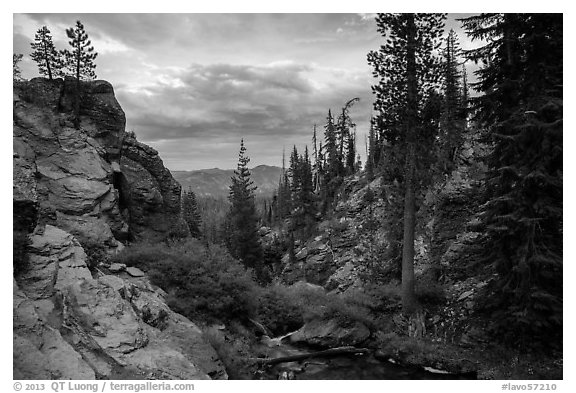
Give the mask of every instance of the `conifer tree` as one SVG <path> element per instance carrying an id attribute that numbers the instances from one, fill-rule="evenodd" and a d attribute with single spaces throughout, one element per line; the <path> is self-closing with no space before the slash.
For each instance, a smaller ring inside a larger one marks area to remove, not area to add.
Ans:
<path id="1" fill-rule="evenodd" d="M 499 276 L 488 288 L 485 308 L 493 311 L 493 327 L 499 338 L 520 345 L 540 343 L 549 348 L 554 344 L 561 345 L 562 333 L 562 263 L 563 207 L 562 192 L 563 166 L 562 162 L 563 118 L 563 69 L 562 14 L 482 14 L 462 20 L 463 25 L 472 39 L 484 40 L 484 46 L 468 52 L 469 59 L 481 62 L 482 66 L 476 73 L 479 81 L 472 86 L 483 94 L 470 100 L 476 113 L 475 120 L 488 130 L 494 149 L 488 159 L 487 201 L 482 219 L 487 228 L 488 238 L 486 261 L 494 265 Z"/>
<path id="2" fill-rule="evenodd" d="M 80 122 L 80 116 L 79 112 L 80 106 L 80 81 L 84 79 L 92 80 L 96 78 L 95 70 L 96 66 L 94 62 L 98 54 L 94 50 L 81 22 L 77 21 L 75 26 L 66 30 L 67 35 L 70 40 L 69 43 L 73 50 L 64 49 L 61 53 L 63 57 L 64 65 L 67 70 L 68 74 L 74 77 L 76 82 L 75 84 L 74 115 L 75 128 L 79 128 Z"/>
<path id="3" fill-rule="evenodd" d="M 450 30 L 445 42 L 445 46 L 443 50 L 444 64 L 444 84 L 444 100 L 442 108 L 442 119 L 440 141 L 440 161 L 443 167 L 444 172 L 450 172 L 454 167 L 454 163 L 457 152 L 462 142 L 462 136 L 466 123 L 464 117 L 462 99 L 461 74 L 459 68 L 459 57 L 461 52 L 459 46 L 457 36 L 454 30 Z"/>
<path id="4" fill-rule="evenodd" d="M 374 76 L 381 78 L 379 84 L 372 87 L 377 99 L 373 107 L 377 112 L 377 124 L 389 147 L 387 151 L 387 161 L 390 165 L 389 172 L 394 180 L 402 184 L 404 198 L 402 223 L 403 227 L 402 250 L 402 303 L 404 312 L 411 315 L 416 309 L 414 266 L 414 242 L 416 219 L 416 193 L 426 168 L 430 164 L 416 159 L 420 150 L 429 150 L 430 146 L 419 143 L 419 134 L 422 130 L 422 111 L 424 107 L 426 92 L 438 84 L 440 61 L 434 53 L 439 47 L 439 39 L 442 34 L 444 15 L 438 14 L 379 14 L 376 19 L 378 30 L 387 40 L 378 51 L 371 51 L 368 55 L 368 61 L 374 68 Z"/>
<path id="5" fill-rule="evenodd" d="M 232 255 L 240 260 L 246 267 L 254 269 L 257 276 L 261 281 L 265 276 L 264 268 L 262 261 L 263 253 L 258 232 L 258 217 L 255 205 L 254 194 L 256 187 L 251 179 L 251 175 L 248 166 L 250 160 L 246 153 L 246 149 L 242 138 L 240 148 L 237 168 L 234 172 L 229 189 L 229 200 L 231 204 L 228 216 L 229 227 L 228 242 L 228 247 Z"/>
<path id="6" fill-rule="evenodd" d="M 201 232 L 202 220 L 199 211 L 196 196 L 190 187 L 187 191 L 183 192 L 182 199 L 182 208 L 183 216 L 189 228 L 192 237 L 196 238 L 200 238 Z"/>
<path id="7" fill-rule="evenodd" d="M 61 53 L 57 51 L 54 45 L 50 31 L 46 26 L 39 28 L 35 35 L 35 42 L 30 44 L 33 50 L 30 57 L 37 63 L 40 75 L 47 76 L 49 80 L 63 76 L 62 67 L 63 66 Z"/>
<path id="8" fill-rule="evenodd" d="M 13 53 L 13 81 L 18 81 L 22 80 L 20 66 L 19 68 L 19 64 L 23 57 L 23 54 L 17 54 Z"/>
<path id="9" fill-rule="evenodd" d="M 366 172 L 368 180 L 371 181 L 374 179 L 374 170 L 376 165 L 375 158 L 376 142 L 375 127 L 373 119 L 371 119 L 369 133 L 368 138 L 367 149 Z"/>

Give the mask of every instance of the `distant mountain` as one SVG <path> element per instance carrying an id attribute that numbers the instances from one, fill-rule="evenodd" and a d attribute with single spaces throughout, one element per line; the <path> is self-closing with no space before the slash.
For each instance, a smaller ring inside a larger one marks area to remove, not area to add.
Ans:
<path id="1" fill-rule="evenodd" d="M 227 197 L 231 178 L 234 174 L 234 170 L 230 169 L 225 170 L 216 168 L 191 171 L 171 171 L 172 175 L 181 185 L 184 191 L 190 188 L 199 196 Z M 257 187 L 256 196 L 262 196 L 269 197 L 276 191 L 282 168 L 274 166 L 260 165 L 250 169 L 252 179 Z"/>

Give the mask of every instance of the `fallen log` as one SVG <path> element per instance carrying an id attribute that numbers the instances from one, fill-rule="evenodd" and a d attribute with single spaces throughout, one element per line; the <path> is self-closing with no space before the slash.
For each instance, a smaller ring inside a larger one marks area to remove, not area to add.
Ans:
<path id="1" fill-rule="evenodd" d="M 339 347 L 310 353 L 293 355 L 283 357 L 273 358 L 260 358 L 254 359 L 258 364 L 269 365 L 273 365 L 286 362 L 290 362 L 304 360 L 310 358 L 327 357 L 331 357 L 341 355 L 350 355 L 365 354 L 371 351 L 365 348 L 357 348 L 349 346 L 345 347 Z"/>

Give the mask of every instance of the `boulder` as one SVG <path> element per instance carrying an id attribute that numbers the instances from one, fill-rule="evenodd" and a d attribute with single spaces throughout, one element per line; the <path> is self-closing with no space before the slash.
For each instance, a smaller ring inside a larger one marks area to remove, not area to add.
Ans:
<path id="1" fill-rule="evenodd" d="M 343 346 L 355 346 L 362 343 L 368 339 L 370 335 L 370 330 L 363 324 L 357 321 L 350 323 L 343 324 L 336 319 L 331 319 L 327 320 L 314 320 L 305 324 L 302 328 L 290 336 L 291 343 L 305 343 L 309 345 L 319 346 L 329 348 Z"/>
<path id="2" fill-rule="evenodd" d="M 108 268 L 111 273 L 118 273 L 127 269 L 125 264 L 117 263 L 112 263 L 109 268 Z"/>
<path id="3" fill-rule="evenodd" d="M 141 270 L 135 267 L 128 267 L 127 266 L 126 271 L 130 276 L 135 277 L 141 277 L 145 276 L 145 273 Z"/>

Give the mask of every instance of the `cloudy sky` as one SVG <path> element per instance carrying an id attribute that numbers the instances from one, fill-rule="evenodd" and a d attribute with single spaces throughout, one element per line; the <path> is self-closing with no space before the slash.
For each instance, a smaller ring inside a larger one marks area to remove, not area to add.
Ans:
<path id="1" fill-rule="evenodd" d="M 374 82 L 365 54 L 381 45 L 382 37 L 377 33 L 373 14 L 14 14 L 13 35 L 14 53 L 26 54 L 21 67 L 25 78 L 38 76 L 36 66 L 29 57 L 31 42 L 37 29 L 45 24 L 51 30 L 57 47 L 62 50 L 67 44 L 65 29 L 73 25 L 77 19 L 82 21 L 97 52 L 97 77 L 112 82 L 118 100 L 126 113 L 128 130 L 135 131 L 138 139 L 156 148 L 170 170 L 189 170 L 214 167 L 233 168 L 236 164 L 240 138 L 244 138 L 252 164 L 280 165 L 283 146 L 288 150 L 295 144 L 300 147 L 310 143 L 314 123 L 321 129 L 329 108 L 336 112 L 351 98 L 359 96 L 360 100 L 350 112 L 357 125 L 359 150 L 364 150 L 364 136 L 367 132 L 373 99 L 370 87 Z M 463 15 L 450 14 L 446 29 L 453 28 L 461 35 L 462 44 L 465 48 L 470 46 L 454 19 Z"/>

